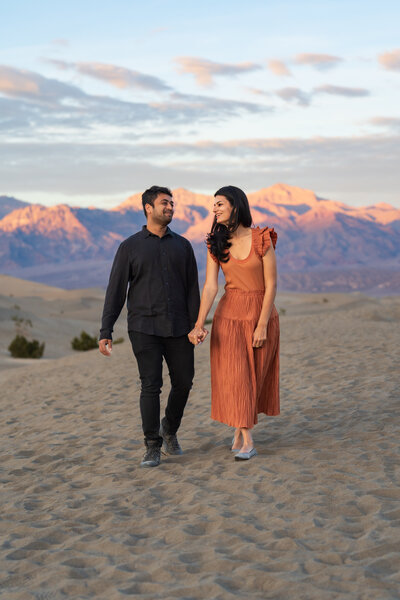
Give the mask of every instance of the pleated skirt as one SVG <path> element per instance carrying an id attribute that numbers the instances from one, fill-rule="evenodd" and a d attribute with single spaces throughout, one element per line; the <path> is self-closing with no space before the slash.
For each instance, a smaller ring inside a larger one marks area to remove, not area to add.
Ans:
<path id="1" fill-rule="evenodd" d="M 213 320 L 210 346 L 212 399 L 211 404 L 211 418 L 231 426 L 252 428 L 258 421 L 258 413 L 274 416 L 280 414 L 279 387 L 279 317 L 274 305 L 267 327 L 267 340 L 261 348 L 253 348 L 252 339 L 262 307 L 264 291 L 245 291 L 228 288 L 217 306 Z"/>

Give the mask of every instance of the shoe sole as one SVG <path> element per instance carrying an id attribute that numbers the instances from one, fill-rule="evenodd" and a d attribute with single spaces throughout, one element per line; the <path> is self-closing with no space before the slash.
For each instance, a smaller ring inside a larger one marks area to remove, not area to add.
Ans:
<path id="1" fill-rule="evenodd" d="M 146 468 L 150 468 L 159 466 L 161 464 L 159 463 L 154 463 L 146 462 L 142 462 L 140 465 L 140 467 Z"/>
<path id="2" fill-rule="evenodd" d="M 257 456 L 257 451 L 254 449 L 248 453 L 244 453 L 247 454 L 249 454 L 249 456 L 240 456 L 240 452 L 239 455 L 235 455 L 235 461 L 239 461 L 237 462 L 243 461 L 247 461 L 256 456 Z"/>

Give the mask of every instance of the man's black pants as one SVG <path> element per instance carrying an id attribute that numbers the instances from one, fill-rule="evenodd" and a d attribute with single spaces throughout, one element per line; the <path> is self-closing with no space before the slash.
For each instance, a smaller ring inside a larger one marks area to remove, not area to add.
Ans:
<path id="1" fill-rule="evenodd" d="M 162 362 L 164 357 L 168 366 L 171 383 L 171 388 L 163 421 L 163 428 L 166 433 L 175 434 L 179 428 L 194 376 L 194 347 L 189 341 L 186 335 L 179 337 L 163 337 L 129 330 L 129 334 L 134 354 L 137 360 L 141 382 L 140 406 L 143 430 L 146 444 L 162 445 L 162 439 L 159 434 L 160 422 L 160 394 L 163 383 L 162 376 Z"/>

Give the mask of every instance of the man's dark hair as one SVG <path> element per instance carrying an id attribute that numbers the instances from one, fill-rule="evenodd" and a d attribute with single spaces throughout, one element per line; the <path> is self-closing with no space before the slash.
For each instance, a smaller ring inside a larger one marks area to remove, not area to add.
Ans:
<path id="1" fill-rule="evenodd" d="M 149 204 L 154 207 L 154 202 L 156 198 L 157 198 L 159 194 L 166 194 L 172 198 L 172 193 L 167 187 L 153 186 L 148 189 L 142 194 L 142 202 L 144 213 L 147 219 L 147 215 L 145 207 L 146 204 Z"/>

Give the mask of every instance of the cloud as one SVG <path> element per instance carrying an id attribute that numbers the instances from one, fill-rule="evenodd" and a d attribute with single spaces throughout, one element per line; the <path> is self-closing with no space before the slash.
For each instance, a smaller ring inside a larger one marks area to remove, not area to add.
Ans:
<path id="1" fill-rule="evenodd" d="M 376 127 L 387 129 L 395 132 L 400 131 L 400 117 L 373 117 L 367 122 Z"/>
<path id="2" fill-rule="evenodd" d="M 282 76 L 291 76 L 291 74 L 289 70 L 283 61 L 274 59 L 268 61 L 268 67 L 275 75 Z"/>
<path id="3" fill-rule="evenodd" d="M 151 105 L 157 106 L 162 110 L 167 110 L 172 107 L 176 110 L 180 109 L 184 111 L 193 111 L 197 114 L 210 115 L 218 115 L 222 117 L 232 116 L 245 113 L 255 114 L 271 112 L 275 109 L 271 107 L 250 102 L 237 101 L 233 100 L 217 98 L 199 95 L 193 95 L 174 92 L 169 97 L 173 102 L 154 103 Z M 196 116 L 193 113 L 193 118 Z"/>
<path id="4" fill-rule="evenodd" d="M 294 59 L 294 63 L 301 65 L 308 65 L 313 66 L 319 70 L 325 70 L 334 67 L 344 60 L 340 57 L 326 54 L 304 53 L 299 53 Z"/>
<path id="5" fill-rule="evenodd" d="M 148 121 L 159 122 L 162 117 L 157 109 L 145 103 L 126 102 L 106 96 L 100 96 L 87 94 L 78 87 L 57 80 L 44 77 L 38 73 L 4 66 L 0 66 L 0 94 L 18 99 L 13 108 L 4 103 L 4 99 L 0 99 L 7 109 L 10 120 L 10 113 L 14 110 L 14 128 L 16 118 L 22 119 L 22 124 L 30 123 L 25 134 L 29 135 L 36 135 L 36 128 L 43 128 L 49 130 L 55 126 L 59 131 L 94 127 L 97 124 L 127 126 Z M 0 125 L 4 129 L 5 121 L 0 117 Z"/>
<path id="6" fill-rule="evenodd" d="M 258 96 L 265 96 L 270 97 L 271 95 L 271 93 L 261 89 L 257 88 L 246 88 L 248 92 Z"/>
<path id="7" fill-rule="evenodd" d="M 52 40 L 52 44 L 56 46 L 67 47 L 71 44 L 70 43 L 69 40 L 62 38 L 58 38 L 60 39 L 56 39 Z"/>
<path id="8" fill-rule="evenodd" d="M 46 61 L 59 69 L 64 70 L 71 69 L 81 74 L 107 83 L 119 89 L 132 88 L 138 88 L 151 91 L 169 91 L 172 89 L 160 79 L 154 76 L 148 75 L 134 70 L 119 66 L 109 64 L 94 62 L 70 62 L 54 59 L 46 59 Z"/>
<path id="9" fill-rule="evenodd" d="M 0 131 L 7 133 L 14 139 L 19 135 L 24 135 L 24 132 L 29 130 L 29 127 L 32 127 L 32 105 L 13 99 L 0 97 Z"/>
<path id="10" fill-rule="evenodd" d="M 400 48 L 380 54 L 378 58 L 379 63 L 386 69 L 396 71 L 400 71 Z"/>
<path id="11" fill-rule="evenodd" d="M 274 93 L 287 102 L 294 103 L 304 107 L 309 106 L 311 98 L 310 94 L 307 93 L 298 88 L 294 87 L 288 87 L 278 90 Z"/>
<path id="12" fill-rule="evenodd" d="M 363 88 L 353 88 L 326 84 L 315 88 L 310 92 L 304 91 L 296 87 L 287 87 L 276 91 L 275 94 L 288 103 L 294 103 L 300 106 L 305 107 L 309 106 L 314 96 L 322 94 L 333 95 L 352 98 L 355 97 L 365 97 L 370 95 L 370 91 Z"/>
<path id="13" fill-rule="evenodd" d="M 0 92 L 8 96 L 17 97 L 44 102 L 54 102 L 64 97 L 75 98 L 82 98 L 85 94 L 80 89 L 75 86 L 58 81 L 59 80 L 49 79 L 38 74 L 30 71 L 0 65 Z"/>
<path id="14" fill-rule="evenodd" d="M 51 136 L 55 132 L 64 139 L 71 139 L 92 133 L 95 139 L 99 134 L 108 136 L 107 127 L 113 127 L 113 139 L 125 134 L 139 136 L 147 131 L 150 136 L 156 132 L 160 135 L 178 124 L 187 125 L 218 122 L 229 117 L 269 112 L 271 108 L 260 104 L 196 95 L 181 94 L 176 92 L 169 93 L 159 102 L 133 102 L 123 101 L 112 97 L 87 94 L 79 88 L 53 79 L 46 78 L 36 73 L 8 67 L 0 67 L 0 93 L 9 98 L 0 98 L 0 128 L 5 134 L 30 137 Z"/>
<path id="15" fill-rule="evenodd" d="M 235 64 L 218 63 L 204 59 L 192 57 L 178 57 L 174 60 L 179 64 L 179 72 L 193 74 L 198 84 L 203 87 L 209 87 L 213 85 L 215 76 L 223 76 L 232 77 L 244 73 L 256 71 L 261 69 L 261 66 L 254 63 L 247 62 Z"/>
<path id="16" fill-rule="evenodd" d="M 370 91 L 366 89 L 362 88 L 355 88 L 340 86 L 326 84 L 313 89 L 314 94 L 323 94 L 336 95 L 348 97 L 364 97 L 370 95 Z"/>
<path id="17" fill-rule="evenodd" d="M 370 136 L 325 138 L 276 138 L 234 139 L 221 142 L 206 140 L 195 143 L 144 143 L 139 141 L 122 143 L 64 143 L 46 142 L 16 143 L 0 146 L 0 179 L 5 190 L 29 199 L 29 193 L 72 194 L 79 196 L 97 194 L 103 197 L 138 191 L 154 181 L 164 181 L 172 187 L 186 186 L 193 190 L 212 192 L 226 181 L 250 191 L 266 187 L 279 181 L 315 190 L 326 197 L 364 205 L 382 201 L 394 202 L 400 184 L 397 166 L 399 158 L 400 136 Z"/>

